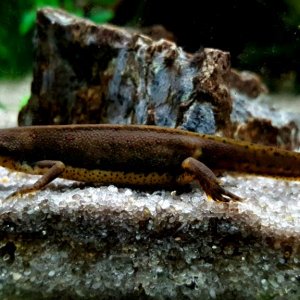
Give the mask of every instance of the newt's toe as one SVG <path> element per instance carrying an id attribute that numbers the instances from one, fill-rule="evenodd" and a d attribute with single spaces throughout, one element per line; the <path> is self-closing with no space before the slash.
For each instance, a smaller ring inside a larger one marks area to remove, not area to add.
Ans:
<path id="1" fill-rule="evenodd" d="M 209 191 L 208 195 L 215 201 L 225 202 L 236 201 L 242 201 L 243 199 L 236 195 L 228 191 L 219 185 L 217 185 Z"/>

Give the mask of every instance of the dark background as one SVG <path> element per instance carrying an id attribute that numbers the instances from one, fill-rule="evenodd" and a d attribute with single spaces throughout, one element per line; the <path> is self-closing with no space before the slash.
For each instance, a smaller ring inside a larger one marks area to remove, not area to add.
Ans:
<path id="1" fill-rule="evenodd" d="M 299 33 L 300 16 L 295 8 L 300 8 L 300 1 L 295 1 L 294 5 L 290 4 L 294 1 L 272 0 L 258 0 L 196 1 L 189 0 L 181 1 L 168 1 L 150 0 L 146 1 L 126 0 L 119 6 L 113 21 L 118 24 L 122 25 L 135 22 L 142 26 L 148 26 L 154 24 L 161 24 L 176 35 L 178 45 L 182 46 L 187 51 L 193 52 L 202 47 L 213 47 L 231 52 L 232 66 L 241 69 L 252 70 L 262 75 L 272 89 L 290 89 L 290 91 L 299 92 L 299 77 L 300 61 L 299 56 L 300 44 Z"/>

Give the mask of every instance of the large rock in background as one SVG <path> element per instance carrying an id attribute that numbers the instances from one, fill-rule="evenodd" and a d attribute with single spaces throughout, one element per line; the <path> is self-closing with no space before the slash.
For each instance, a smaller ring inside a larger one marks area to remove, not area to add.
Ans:
<path id="1" fill-rule="evenodd" d="M 19 113 L 19 125 L 86 123 L 124 123 L 151 124 L 172 127 L 179 127 L 188 130 L 212 134 L 219 133 L 227 136 L 271 144 L 284 145 L 291 148 L 296 145 L 295 130 L 297 126 L 290 116 L 280 117 L 267 106 L 252 100 L 267 90 L 257 76 L 246 72 L 240 73 L 230 68 L 230 53 L 215 49 L 203 49 L 194 54 L 186 53 L 174 43 L 164 39 L 154 40 L 144 35 L 107 25 L 100 26 L 58 10 L 44 9 L 38 12 L 36 34 L 34 43 L 36 55 L 35 59 L 31 98 L 27 106 Z"/>

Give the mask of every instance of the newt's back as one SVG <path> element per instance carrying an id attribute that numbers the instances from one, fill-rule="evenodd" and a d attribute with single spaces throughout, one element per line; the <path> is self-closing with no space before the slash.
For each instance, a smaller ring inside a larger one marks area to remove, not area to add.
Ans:
<path id="1" fill-rule="evenodd" d="M 137 171 L 141 172 L 150 171 L 163 172 L 166 170 L 176 172 L 180 170 L 181 163 L 187 156 L 194 156 L 199 145 L 198 139 L 188 134 L 178 134 L 178 131 L 171 131 L 167 129 L 150 127 L 113 125 L 68 125 L 64 126 L 45 126 L 21 127 L 17 128 L 0 130 L 0 156 L 12 156 L 21 161 L 34 162 L 42 160 L 52 160 L 61 161 L 70 166 L 89 169 L 116 170 L 121 170 L 127 172 Z"/>

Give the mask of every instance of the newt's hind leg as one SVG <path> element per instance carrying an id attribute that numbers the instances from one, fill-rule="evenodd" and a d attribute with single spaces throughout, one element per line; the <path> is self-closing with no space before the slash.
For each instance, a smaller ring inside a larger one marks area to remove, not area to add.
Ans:
<path id="1" fill-rule="evenodd" d="M 243 200 L 239 197 L 223 188 L 220 184 L 220 182 L 213 172 L 205 165 L 199 161 L 191 157 L 189 157 L 182 162 L 182 167 L 186 173 L 182 175 L 178 178 L 178 183 L 187 183 L 188 181 L 197 180 L 209 198 L 210 197 L 216 201 L 229 202 L 230 200 L 237 201 Z"/>
<path id="2" fill-rule="evenodd" d="M 28 173 L 35 174 L 42 174 L 42 177 L 38 179 L 35 183 L 29 186 L 26 186 L 19 189 L 13 193 L 9 195 L 6 199 L 7 200 L 13 197 L 17 196 L 21 196 L 31 192 L 37 191 L 43 188 L 44 187 L 64 172 L 65 168 L 64 162 L 48 160 L 42 160 L 44 161 L 39 161 L 35 163 L 33 167 L 32 167 L 28 165 L 24 165 L 24 171 L 27 171 Z"/>

